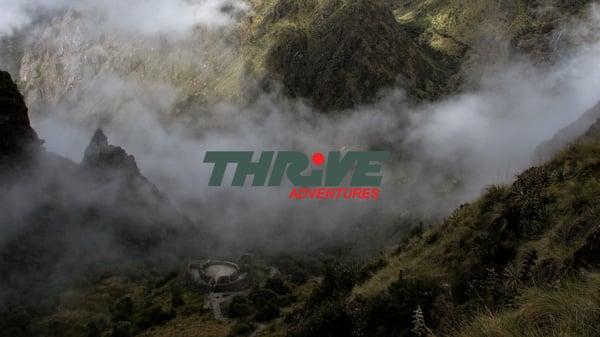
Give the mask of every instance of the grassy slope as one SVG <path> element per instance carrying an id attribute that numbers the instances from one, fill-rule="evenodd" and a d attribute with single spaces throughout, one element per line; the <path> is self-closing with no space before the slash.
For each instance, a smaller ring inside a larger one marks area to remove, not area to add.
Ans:
<path id="1" fill-rule="evenodd" d="M 411 239 L 406 245 L 392 249 L 387 254 L 387 265 L 373 275 L 369 280 L 353 289 L 353 297 L 371 297 L 384 292 L 402 274 L 404 278 L 437 279 L 452 285 L 458 279 L 485 280 L 487 268 L 494 268 L 506 275 L 517 273 L 526 254 L 534 249 L 538 256 L 533 272 L 534 287 L 523 287 L 514 306 L 495 312 L 487 312 L 465 321 L 455 335 L 462 336 L 562 336 L 571 335 L 592 336 L 599 331 L 589 323 L 600 318 L 599 296 L 600 276 L 593 271 L 599 260 L 593 253 L 597 247 L 597 232 L 600 228 L 599 214 L 600 209 L 600 139 L 597 134 L 578 142 L 565 149 L 546 165 L 532 168 L 519 175 L 512 186 L 490 186 L 481 198 L 460 208 L 444 222 Z"/>
<path id="2" fill-rule="evenodd" d="M 442 224 L 429 230 L 400 247 L 391 248 L 386 255 L 387 264 L 367 281 L 353 289 L 353 296 L 371 297 L 386 291 L 402 271 L 403 277 L 434 278 L 452 282 L 458 272 L 476 275 L 491 265 L 501 267 L 517 267 L 525 253 L 535 247 L 540 261 L 546 261 L 557 269 L 573 267 L 573 255 L 598 225 L 600 184 L 597 180 L 600 161 L 600 140 L 592 139 L 569 147 L 547 165 L 527 171 L 511 186 L 493 186 L 478 200 L 461 208 Z M 576 280 L 555 278 L 550 283 L 541 276 L 546 273 L 540 268 L 536 273 L 542 280 L 538 286 L 524 289 L 513 307 L 497 312 L 482 312 L 474 318 L 465 319 L 456 332 L 457 336 L 549 336 L 594 335 L 589 323 L 598 318 L 600 276 L 594 272 L 579 276 Z M 474 34 L 481 23 L 490 23 L 502 39 L 509 41 L 532 25 L 529 17 L 521 2 L 515 1 L 508 13 L 495 2 L 471 1 L 467 4 L 449 1 L 420 1 L 406 7 L 397 6 L 394 13 L 401 24 L 414 28 L 416 34 L 434 49 L 451 57 L 462 58 L 477 38 Z M 301 9 L 296 15 L 268 26 L 267 31 L 261 31 L 264 21 L 275 4 L 275 0 L 256 0 L 254 20 L 238 28 L 243 50 L 225 68 L 225 74 L 207 85 L 217 92 L 235 89 L 230 86 L 242 67 L 258 73 L 264 71 L 264 60 L 271 44 L 277 40 L 277 30 L 292 27 L 306 27 L 313 12 Z M 133 294 L 140 302 L 149 294 L 137 284 L 124 286 L 118 285 L 95 284 L 89 292 L 74 294 L 53 317 L 35 323 L 41 329 L 60 329 L 64 336 L 85 335 L 86 323 L 107 317 L 110 304 L 126 294 Z M 144 336 L 188 336 L 227 335 L 230 326 L 213 321 L 210 313 L 199 311 L 189 316 L 181 315 L 159 327 L 144 332 Z M 261 336 L 284 335 L 285 324 L 279 319 L 268 329 L 261 332 Z M 201 301 L 186 293 L 186 306 L 194 307 Z"/>
<path id="3" fill-rule="evenodd" d="M 456 337 L 511 336 L 542 337 L 583 336 L 598 336 L 600 332 L 600 293 L 598 289 L 600 282 L 600 273 L 587 274 L 578 282 L 568 283 L 553 289 L 541 288 L 531 288 L 526 290 L 518 300 L 514 308 L 500 313 L 482 312 L 473 319 L 461 322 L 454 334 Z"/>
<path id="4" fill-rule="evenodd" d="M 49 310 L 34 314 L 32 307 L 27 309 L 29 313 L 11 312 L 11 322 L 30 319 L 30 324 L 26 322 L 27 328 L 22 331 L 10 329 L 19 323 L 11 325 L 9 330 L 0 332 L 0 336 L 15 337 L 29 335 L 55 337 L 109 336 L 114 337 L 123 336 L 162 337 L 172 336 L 183 337 L 230 337 L 236 324 L 252 317 L 232 319 L 222 322 L 216 320 L 211 309 L 205 306 L 205 295 L 201 292 L 186 286 L 183 275 L 174 273 L 166 274 L 146 271 L 142 265 L 133 265 L 129 268 L 139 271 L 132 276 L 108 276 L 98 281 L 79 284 L 63 292 L 55 298 L 49 299 L 56 304 L 50 306 Z M 265 323 L 251 322 L 259 329 L 256 336 L 285 337 L 286 326 L 284 316 L 299 308 L 307 301 L 312 291 L 320 282 L 318 277 L 312 277 L 299 286 L 286 281 L 291 290 L 291 294 L 296 300 L 281 308 L 281 317 Z M 263 260 L 255 260 L 251 272 L 257 287 L 267 279 L 269 269 Z M 129 333 L 122 334 L 113 329 L 122 323 L 126 323 Z M 228 313 L 229 300 L 222 304 L 223 313 Z M 131 303 L 128 307 L 122 303 Z M 247 290 L 243 295 L 249 295 Z"/>
<path id="5" fill-rule="evenodd" d="M 553 30 L 566 23 L 581 10 L 587 1 L 570 2 L 570 5 L 543 6 L 524 0 L 493 1 L 489 0 L 429 0 L 425 1 L 381 0 L 313 0 L 300 2 L 288 0 L 255 0 L 252 19 L 239 26 L 240 50 L 247 70 L 258 78 L 274 78 L 282 82 L 291 94 L 310 98 L 316 106 L 325 110 L 347 108 L 360 101 L 368 101 L 374 96 L 368 86 L 378 89 L 389 87 L 394 81 L 394 77 L 400 75 L 405 79 L 404 85 L 414 98 L 431 99 L 449 92 L 497 67 L 501 67 L 517 51 L 530 55 L 537 61 L 546 61 L 552 56 Z M 386 21 L 386 10 L 392 11 L 399 28 Z M 344 93 L 352 93 L 352 98 L 343 98 Z M 363 67 L 370 77 L 362 73 Z M 354 50 L 347 56 L 348 48 Z M 312 71 L 316 79 L 310 79 Z M 386 51 L 393 54 L 385 57 Z M 329 40 L 338 41 L 334 45 Z M 377 43 L 369 46 L 369 41 Z"/>
<path id="6" fill-rule="evenodd" d="M 414 1 L 407 5 L 397 4 L 395 14 L 400 22 L 412 26 L 421 32 L 421 38 L 432 47 L 444 53 L 460 57 L 465 52 L 465 48 L 475 43 L 481 38 L 483 33 L 501 40 L 509 39 L 518 31 L 524 28 L 527 23 L 527 8 L 523 1 L 515 0 L 501 2 L 476 0 L 458 1 L 452 0 L 432 1 Z"/>
<path id="7" fill-rule="evenodd" d="M 461 69 L 449 81 L 449 89 L 475 85 L 481 77 L 502 69 L 508 61 L 516 55 L 527 55 L 536 63 L 552 63 L 559 41 L 562 48 L 569 48 L 570 38 L 563 34 L 560 41 L 555 39 L 556 33 L 574 22 L 580 22 L 590 0 L 572 1 L 564 1 L 554 0 L 537 2 L 533 1 L 515 0 L 496 1 L 490 0 L 432 0 L 420 1 L 390 0 L 398 21 L 409 30 L 413 32 L 416 41 L 431 48 L 461 65 Z"/>
<path id="8" fill-rule="evenodd" d="M 532 168 L 519 175 L 512 186 L 490 186 L 481 198 L 460 208 L 444 222 L 421 233 L 400 246 L 389 249 L 385 256 L 386 263 L 367 280 L 353 289 L 350 298 L 374 298 L 388 291 L 390 285 L 401 276 L 405 279 L 434 279 L 440 284 L 447 283 L 452 290 L 457 281 L 485 279 L 488 268 L 494 268 L 502 275 L 504 284 L 518 284 L 510 305 L 488 306 L 485 301 L 466 312 L 458 310 L 453 313 L 451 328 L 446 327 L 442 335 L 451 334 L 458 337 L 495 336 L 598 336 L 598 327 L 594 322 L 600 319 L 600 275 L 593 266 L 599 262 L 597 255 L 589 254 L 599 244 L 591 237 L 599 230 L 600 192 L 600 137 L 587 135 L 585 139 L 567 148 L 546 165 Z M 113 277 L 98 284 L 65 293 L 59 301 L 59 310 L 51 316 L 36 321 L 34 326 L 48 336 L 57 329 L 65 336 L 85 336 L 90 322 L 109 321 L 112 314 L 109 308 L 124 295 L 132 297 L 134 305 L 129 320 L 134 323 L 148 317 L 148 308 L 158 306 L 169 312 L 172 306 L 171 289 L 178 286 L 178 279 L 166 279 L 165 284 L 145 281 L 128 282 Z M 203 296 L 182 288 L 183 304 L 172 308 L 177 316 L 142 332 L 141 336 L 226 336 L 234 323 L 220 323 L 214 320 L 211 313 L 202 308 Z M 534 250 L 538 253 L 532 273 L 532 283 L 526 285 L 510 278 L 519 273 L 524 255 Z M 299 301 L 283 311 L 282 317 L 303 305 L 318 284 L 314 280 L 293 290 Z M 266 326 L 258 336 L 285 336 L 288 326 L 280 317 Z M 478 300 L 471 294 L 468 301 Z"/>
<path id="9" fill-rule="evenodd" d="M 58 299 L 57 308 L 51 315 L 35 319 L 32 323 L 32 330 L 36 336 L 59 336 L 64 337 L 89 336 L 94 334 L 90 332 L 92 324 L 97 326 L 99 333 L 111 330 L 111 321 L 115 321 L 114 306 L 125 298 L 130 298 L 132 302 L 131 310 L 126 310 L 127 314 L 122 314 L 121 320 L 139 324 L 144 320 L 152 317 L 151 311 L 157 307 L 157 312 L 168 313 L 172 310 L 176 317 L 172 319 L 166 319 L 161 323 L 157 320 L 150 329 L 143 331 L 142 336 L 169 336 L 177 332 L 177 336 L 226 336 L 229 329 L 229 325 L 214 320 L 210 311 L 203 308 L 204 298 L 200 293 L 188 289 L 179 284 L 180 280 L 168 278 L 163 281 L 154 277 L 144 277 L 140 279 L 124 279 L 117 276 L 102 280 L 97 284 L 90 284 L 74 288 L 61 294 Z M 173 305 L 171 292 L 174 287 L 181 290 L 182 304 Z M 132 326 L 132 332 L 141 332 Z"/>

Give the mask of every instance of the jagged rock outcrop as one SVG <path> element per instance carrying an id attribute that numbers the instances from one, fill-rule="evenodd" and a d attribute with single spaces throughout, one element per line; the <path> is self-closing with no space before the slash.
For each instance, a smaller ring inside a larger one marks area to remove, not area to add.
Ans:
<path id="1" fill-rule="evenodd" d="M 0 146 L 0 164 L 8 163 L 10 171 L 0 170 L 0 189 L 3 193 L 0 208 L 0 268 L 0 314 L 5 301 L 12 301 L 3 294 L 8 289 L 17 294 L 26 293 L 34 300 L 46 295 L 41 293 L 68 285 L 79 277 L 110 272 L 110 265 L 149 259 L 168 258 L 192 247 L 193 241 L 199 238 L 199 232 L 162 192 L 142 175 L 133 157 L 120 147 L 111 145 L 101 129 L 96 132 L 86 151 L 83 162 L 78 164 L 47 152 L 41 146 L 41 142 L 30 125 L 24 100 L 9 75 L 2 72 L 0 76 Z"/>
<path id="2" fill-rule="evenodd" d="M 139 231 L 146 231 L 150 228 L 164 234 L 172 227 L 189 225 L 189 221 L 174 207 L 170 199 L 145 177 L 141 174 L 134 157 L 126 152 L 123 148 L 110 144 L 107 137 L 101 129 L 97 129 L 85 151 L 84 156 L 79 168 L 79 175 L 85 180 L 92 180 L 100 185 L 98 190 L 107 191 L 99 194 L 103 196 L 101 204 L 105 204 L 108 209 L 114 209 L 121 219 L 133 218 L 131 222 Z M 152 213 L 151 217 L 145 216 Z M 132 231 L 131 235 L 136 236 Z"/>
<path id="3" fill-rule="evenodd" d="M 41 150 L 41 143 L 35 131 L 31 128 L 28 116 L 28 111 L 23 98 L 8 72 L 0 71 L 0 164 L 13 166 L 16 162 L 26 156 L 30 155 L 34 152 Z"/>
<path id="4" fill-rule="evenodd" d="M 100 170 L 106 169 L 119 170 L 132 176 L 140 174 L 138 167 L 133 156 L 128 154 L 123 148 L 111 145 L 108 143 L 108 139 L 101 129 L 97 129 L 90 142 L 84 154 L 82 165 L 87 168 L 99 169 Z"/>

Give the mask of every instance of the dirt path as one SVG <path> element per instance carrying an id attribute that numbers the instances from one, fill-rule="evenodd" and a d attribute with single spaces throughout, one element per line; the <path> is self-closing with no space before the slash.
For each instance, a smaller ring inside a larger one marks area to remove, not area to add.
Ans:
<path id="1" fill-rule="evenodd" d="M 258 323 L 256 329 L 247 337 L 257 337 L 260 332 L 264 330 L 267 326 L 266 324 Z"/>
<path id="2" fill-rule="evenodd" d="M 222 322 L 228 321 L 227 320 L 223 314 L 221 308 L 221 304 L 227 301 L 227 296 L 226 296 L 222 293 L 212 293 L 208 295 L 207 303 L 208 301 L 208 306 L 213 312 L 215 319 Z"/>

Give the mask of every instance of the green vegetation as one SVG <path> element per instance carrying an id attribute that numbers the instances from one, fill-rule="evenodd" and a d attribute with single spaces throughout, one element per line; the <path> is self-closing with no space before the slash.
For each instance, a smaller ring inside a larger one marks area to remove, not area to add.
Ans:
<path id="1" fill-rule="evenodd" d="M 400 335 L 409 334 L 413 326 L 410 313 L 420 307 L 424 321 L 431 330 L 438 335 L 473 336 L 562 336 L 566 335 L 587 336 L 597 335 L 599 329 L 593 323 L 600 313 L 598 305 L 599 226 L 598 217 L 600 186 L 597 181 L 600 173 L 600 140 L 597 134 L 571 145 L 546 165 L 532 168 L 520 174 L 511 186 L 491 186 L 479 200 L 461 207 L 444 222 L 421 233 L 420 229 L 412 238 L 387 254 L 388 263 L 365 282 L 356 285 L 346 301 L 360 306 L 362 323 L 358 326 L 369 335 Z M 425 289 L 407 286 L 411 283 Z M 396 314 L 386 318 L 388 311 Z"/>
<path id="2" fill-rule="evenodd" d="M 409 96 L 416 100 L 433 99 L 461 87 L 466 79 L 465 71 L 469 72 L 472 81 L 492 67 L 504 65 L 516 52 L 530 55 L 538 62 L 549 62 L 557 42 L 553 31 L 578 14 L 588 1 L 568 2 L 558 1 L 552 6 L 529 1 L 515 0 L 502 2 L 492 1 L 462 1 L 338 0 L 297 2 L 278 0 L 262 21 L 257 38 L 261 41 L 269 41 L 265 65 L 268 74 L 281 82 L 290 96 L 308 98 L 312 104 L 323 111 L 340 110 L 373 100 L 382 89 L 389 88 L 398 81 L 409 92 Z"/>
<path id="3" fill-rule="evenodd" d="M 473 0 L 406 1 L 402 0 L 250 0 L 251 12 L 229 31 L 201 31 L 201 37 L 180 45 L 166 42 L 148 47 L 141 41 L 122 41 L 115 37 L 107 37 L 95 42 L 88 48 L 68 44 L 62 49 L 65 55 L 57 55 L 52 39 L 38 41 L 32 50 L 11 42 L 0 55 L 7 55 L 14 73 L 23 72 L 22 88 L 27 97 L 36 97 L 41 93 L 54 99 L 64 98 L 78 83 L 73 80 L 78 74 L 63 63 L 63 57 L 86 58 L 96 71 L 109 70 L 129 79 L 166 82 L 179 90 L 172 107 L 174 115 L 196 116 L 190 110 L 224 101 L 241 103 L 253 100 L 256 93 L 253 83 L 261 83 L 263 88 L 279 87 L 274 82 L 283 84 L 284 92 L 291 96 L 304 98 L 315 107 L 323 111 L 341 110 L 376 100 L 381 91 L 400 84 L 413 100 L 430 100 L 461 88 L 467 80 L 475 79 L 490 67 L 499 66 L 517 51 L 530 55 L 538 62 L 548 62 L 556 45 L 555 30 L 579 14 L 589 0 L 573 1 L 554 0 L 549 2 L 514 0 L 507 1 Z M 77 16 L 66 15 L 52 27 L 60 32 L 77 23 Z M 223 44 L 223 32 L 227 40 Z"/>
<path id="4" fill-rule="evenodd" d="M 286 26 L 278 31 L 277 38 L 267 57 L 267 69 L 281 81 L 290 95 L 310 98 L 314 105 L 324 111 L 346 109 L 355 105 L 372 101 L 381 89 L 388 88 L 397 83 L 399 76 L 413 97 L 421 99 L 436 97 L 444 91 L 444 85 L 448 78 L 448 71 L 441 66 L 436 58 L 441 55 L 429 53 L 414 42 L 395 19 L 389 7 L 383 1 L 373 0 L 357 0 L 355 1 L 326 1 L 320 6 L 316 6 L 311 21 L 300 24 Z"/>
<path id="5" fill-rule="evenodd" d="M 477 315 L 473 319 L 461 321 L 453 335 L 457 337 L 509 336 L 524 336 L 528 337 L 541 336 L 557 337 L 562 336 L 575 336 L 588 337 L 597 336 L 600 332 L 600 328 L 597 323 L 600 319 L 600 298 L 598 287 L 600 281 L 598 273 L 585 275 L 576 281 L 567 283 L 558 287 L 545 288 L 535 287 L 525 290 L 517 300 L 513 307 L 501 312 L 483 312 Z"/>
<path id="6" fill-rule="evenodd" d="M 231 331 L 230 336 L 243 336 L 247 335 L 253 331 L 255 330 L 255 328 L 251 323 L 247 322 L 238 322 L 232 327 Z"/>
<path id="7" fill-rule="evenodd" d="M 63 337 L 78 336 L 109 336 L 114 337 L 138 335 L 142 331 L 165 325 L 177 318 L 189 317 L 191 315 L 212 315 L 203 308 L 204 297 L 193 290 L 182 287 L 180 278 L 170 278 L 165 284 L 164 278 L 155 279 L 145 276 L 141 278 L 126 279 L 115 277 L 108 278 L 96 284 L 68 290 L 57 297 L 58 307 L 48 314 L 37 313 L 35 308 L 16 307 L 11 313 L 9 317 L 0 319 L 0 326 L 4 327 L 1 336 L 59 336 Z M 27 312 L 36 312 L 34 318 Z"/>

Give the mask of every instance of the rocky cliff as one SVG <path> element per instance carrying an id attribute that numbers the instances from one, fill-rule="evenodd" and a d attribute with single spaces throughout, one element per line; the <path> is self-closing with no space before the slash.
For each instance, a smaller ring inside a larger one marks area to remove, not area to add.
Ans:
<path id="1" fill-rule="evenodd" d="M 35 152 L 40 151 L 42 142 L 38 138 L 36 132 L 32 129 L 29 122 L 28 111 L 22 95 L 18 90 L 10 75 L 6 72 L 0 70 L 0 162 L 9 165 L 13 165 L 17 158 L 24 159 L 24 157 L 32 156 Z"/>

